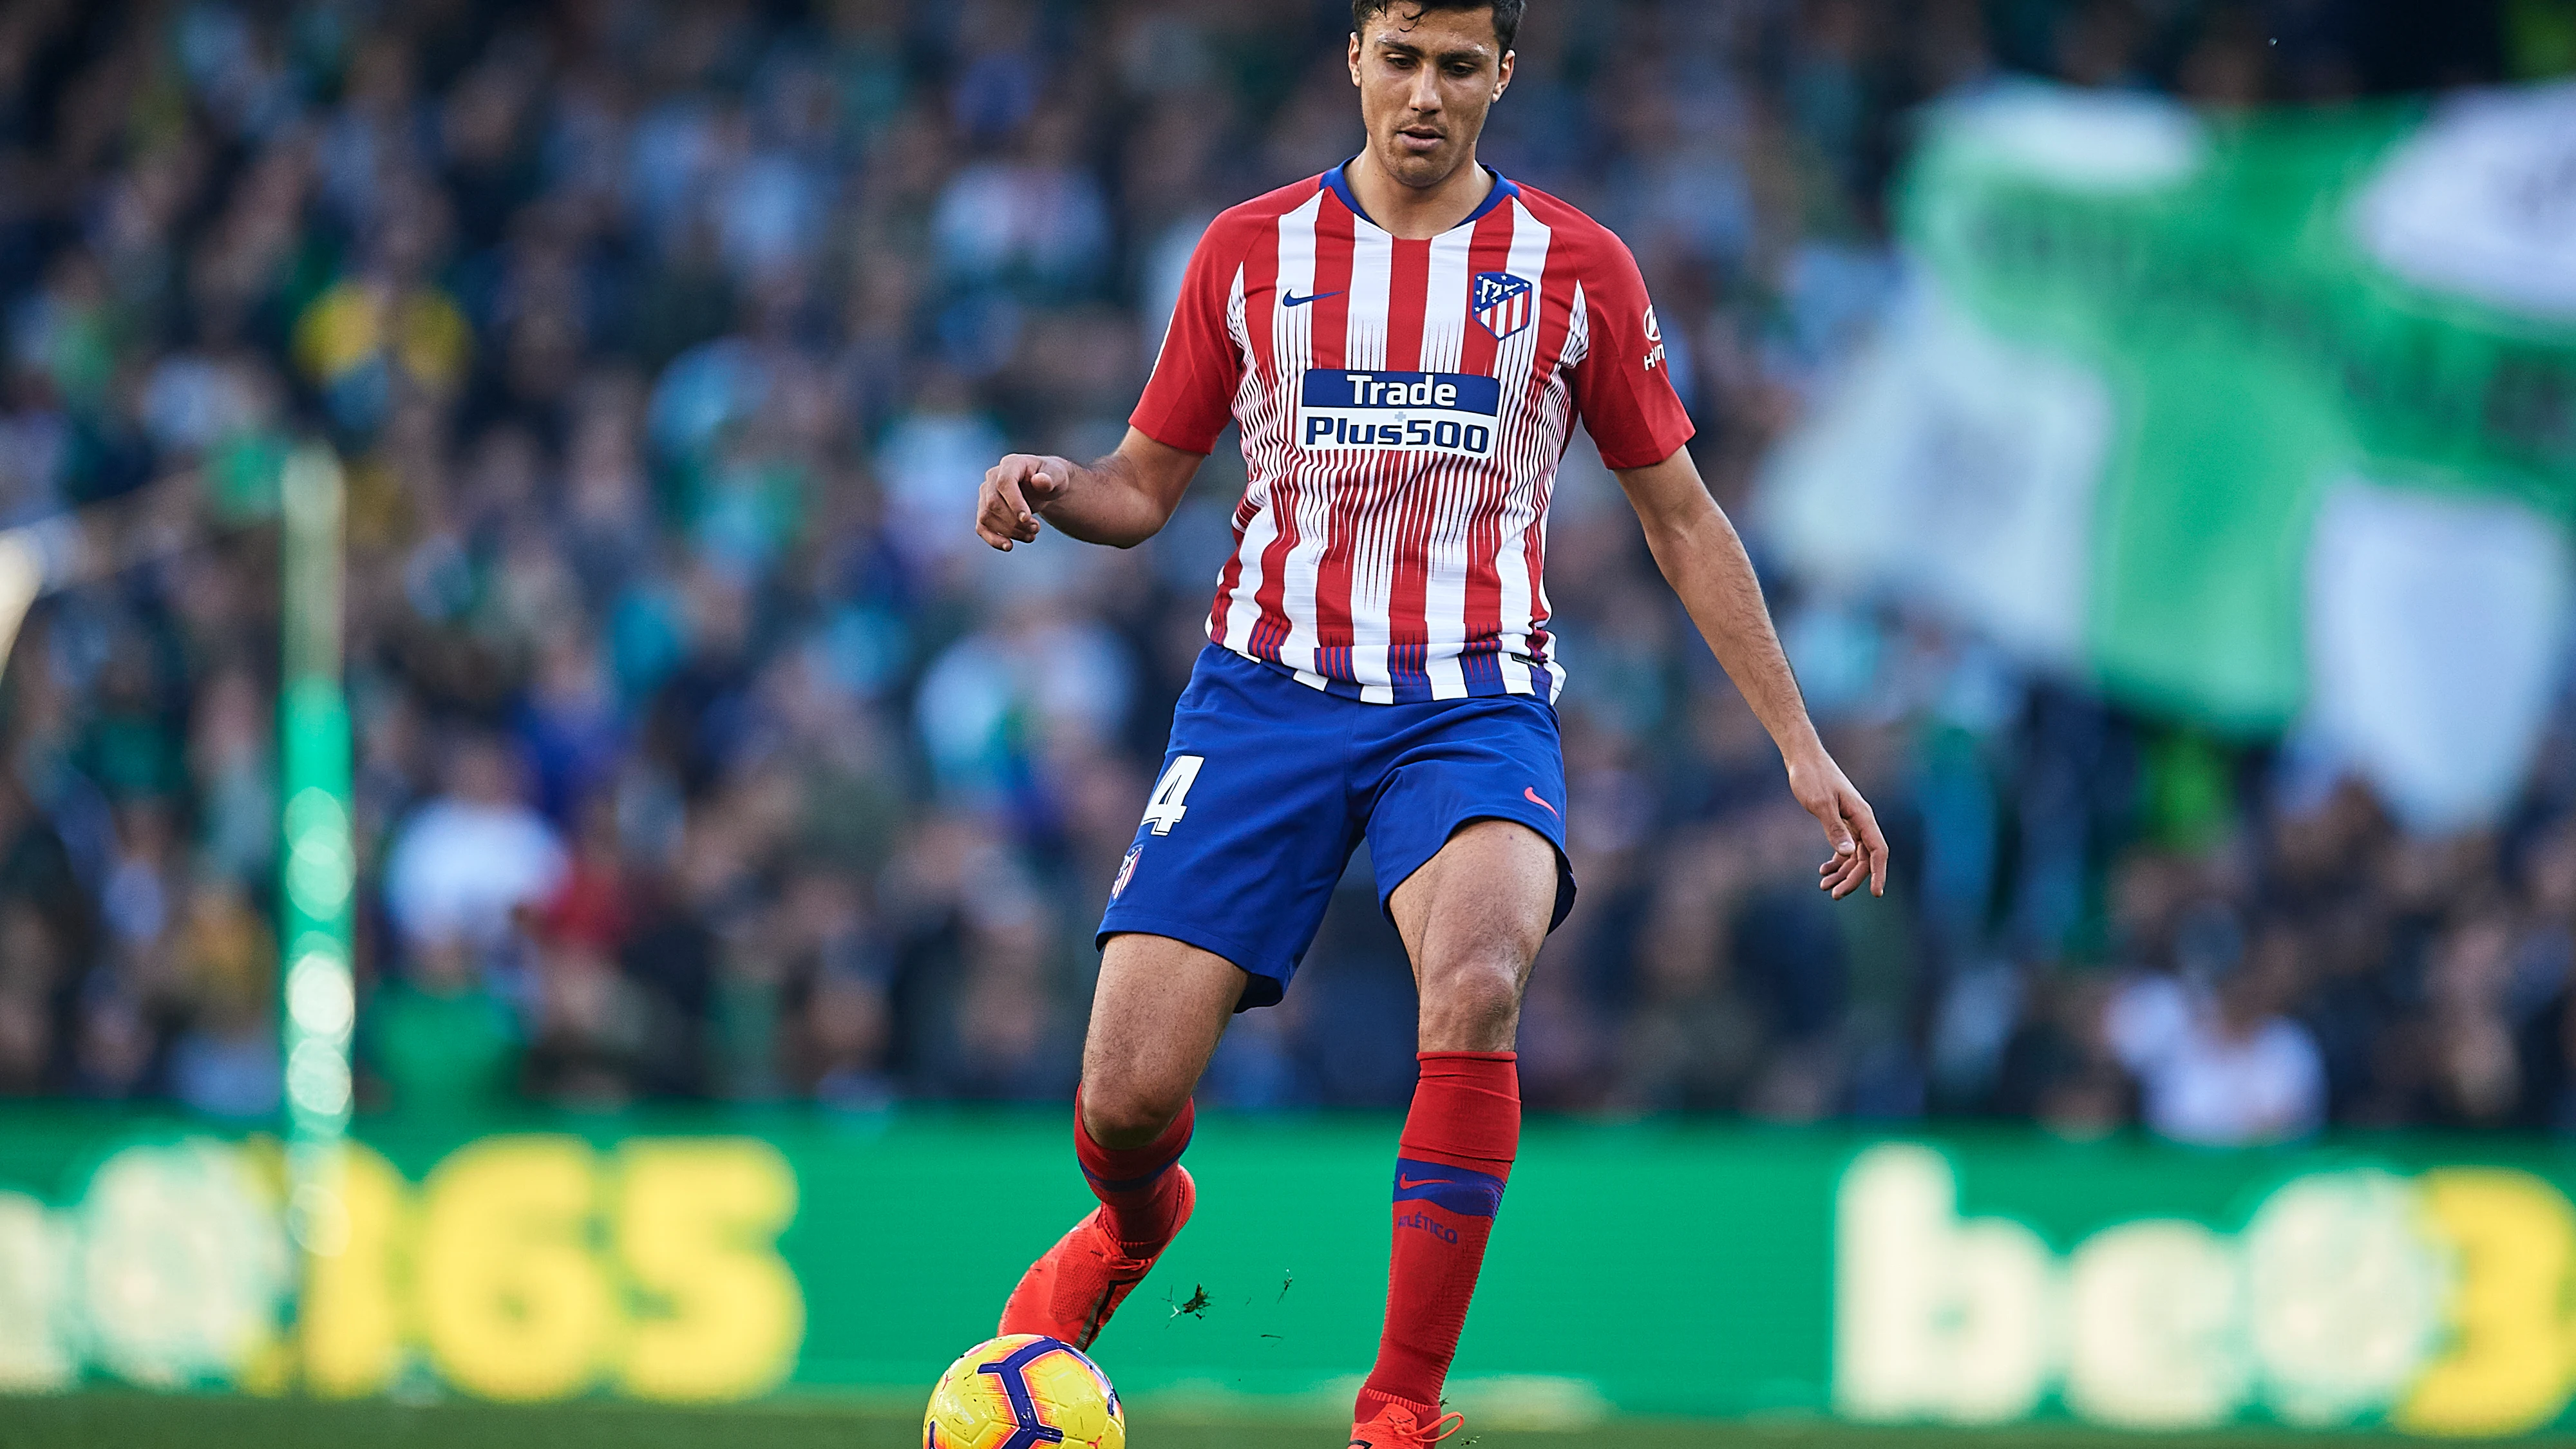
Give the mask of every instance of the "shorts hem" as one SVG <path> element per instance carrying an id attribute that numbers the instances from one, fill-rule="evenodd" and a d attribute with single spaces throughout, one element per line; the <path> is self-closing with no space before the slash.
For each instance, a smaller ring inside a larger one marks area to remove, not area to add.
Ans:
<path id="1" fill-rule="evenodd" d="M 1104 918 L 1095 935 L 1095 949 L 1103 949 L 1112 935 L 1139 934 L 1165 937 L 1215 954 L 1246 973 L 1248 980 L 1236 1011 L 1274 1005 L 1284 997 L 1285 988 L 1295 969 L 1293 962 L 1281 961 L 1246 946 L 1244 942 L 1190 921 L 1166 917 L 1123 915 Z"/>
<path id="2" fill-rule="evenodd" d="M 1551 846 L 1557 865 L 1557 891 L 1548 929 L 1551 934 L 1568 918 L 1578 890 L 1562 835 L 1562 823 L 1537 818 L 1529 813 L 1497 809 L 1479 809 L 1461 815 L 1446 827 L 1431 854 L 1409 864 L 1399 877 L 1378 891 L 1378 907 L 1391 926 L 1394 922 L 1391 907 L 1392 895 L 1465 827 L 1483 820 L 1499 820 L 1523 825 L 1535 832 Z"/>

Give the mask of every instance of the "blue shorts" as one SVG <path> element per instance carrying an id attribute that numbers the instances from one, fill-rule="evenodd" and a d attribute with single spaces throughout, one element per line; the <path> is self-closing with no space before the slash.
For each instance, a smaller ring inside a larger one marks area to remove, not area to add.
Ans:
<path id="1" fill-rule="evenodd" d="M 1353 850 L 1368 841 L 1380 906 L 1466 823 L 1489 818 L 1524 823 L 1556 847 L 1560 881 L 1551 929 L 1563 921 L 1575 894 L 1563 834 L 1564 770 L 1555 709 L 1542 698 L 1516 695 L 1388 704 L 1359 702 L 1311 688 L 1282 671 L 1211 645 L 1202 652 L 1175 712 L 1169 748 L 1144 820 L 1120 868 L 1097 939 L 1133 932 L 1173 938 L 1220 955 L 1252 975 L 1238 1010 L 1277 1003 L 1314 937 Z"/>

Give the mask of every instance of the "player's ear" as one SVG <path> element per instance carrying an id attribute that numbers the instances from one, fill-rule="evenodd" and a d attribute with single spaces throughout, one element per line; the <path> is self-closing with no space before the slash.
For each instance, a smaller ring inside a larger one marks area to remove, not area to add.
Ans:
<path id="1" fill-rule="evenodd" d="M 1507 50 L 1500 61 L 1498 79 L 1493 94 L 1493 99 L 1499 102 L 1510 84 L 1515 68 L 1516 52 Z"/>
<path id="2" fill-rule="evenodd" d="M 1348 37 L 1347 58 L 1350 80 L 1355 87 L 1361 86 L 1361 65 L 1362 38 L 1356 31 Z"/>

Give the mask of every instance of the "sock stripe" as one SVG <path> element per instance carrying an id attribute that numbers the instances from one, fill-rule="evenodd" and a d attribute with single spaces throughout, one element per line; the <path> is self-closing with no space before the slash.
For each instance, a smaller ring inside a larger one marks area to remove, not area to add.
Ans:
<path id="1" fill-rule="evenodd" d="M 1507 1181 L 1514 1164 L 1512 1156 L 1494 1154 L 1492 1142 L 1468 1144 L 1488 1148 L 1485 1152 L 1451 1150 L 1449 1142 L 1430 1140 L 1430 1134 L 1422 1134 L 1420 1139 L 1409 1137 L 1398 1141 L 1399 1157 L 1418 1163 L 1479 1173 Z"/>
<path id="2" fill-rule="evenodd" d="M 1176 1150 L 1151 1170 L 1130 1178 L 1110 1179 L 1094 1172 L 1086 1165 L 1082 1168 L 1084 1176 L 1096 1190 L 1114 1193 L 1131 1192 L 1151 1186 L 1180 1161 L 1181 1152 Z"/>
<path id="3" fill-rule="evenodd" d="M 1505 1186 L 1504 1178 L 1466 1168 L 1399 1156 L 1395 1175 L 1394 1202 L 1426 1201 L 1460 1215 L 1491 1219 L 1497 1214 Z"/>

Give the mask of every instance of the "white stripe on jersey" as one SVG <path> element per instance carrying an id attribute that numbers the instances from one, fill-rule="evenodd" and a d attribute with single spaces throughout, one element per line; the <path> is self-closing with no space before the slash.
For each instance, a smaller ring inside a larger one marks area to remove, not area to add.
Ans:
<path id="1" fill-rule="evenodd" d="M 1424 587 L 1428 674 L 1434 698 L 1464 697 L 1468 692 L 1458 654 L 1467 637 L 1466 598 L 1470 524 L 1482 467 L 1468 459 L 1437 459 L 1429 470 L 1432 493 Z M 1473 228 L 1462 228 L 1435 239 L 1430 252 L 1423 325 L 1422 366 L 1424 371 L 1453 371 L 1461 367 L 1468 327 L 1478 325 L 1454 299 L 1469 294 Z"/>
<path id="2" fill-rule="evenodd" d="M 1384 506 L 1377 495 L 1394 479 L 1384 458 L 1363 455 L 1356 467 L 1333 470 L 1331 487 L 1337 495 L 1346 487 L 1359 502 L 1343 509 L 1336 523 L 1347 536 L 1340 541 L 1350 560 L 1350 605 L 1354 680 L 1367 690 L 1388 683 L 1387 653 L 1390 634 L 1394 544 L 1402 510 Z M 1353 369 L 1382 370 L 1411 360 L 1388 358 L 1392 309 L 1394 241 L 1389 234 L 1371 225 L 1356 225 L 1348 293 L 1345 366 Z"/>

